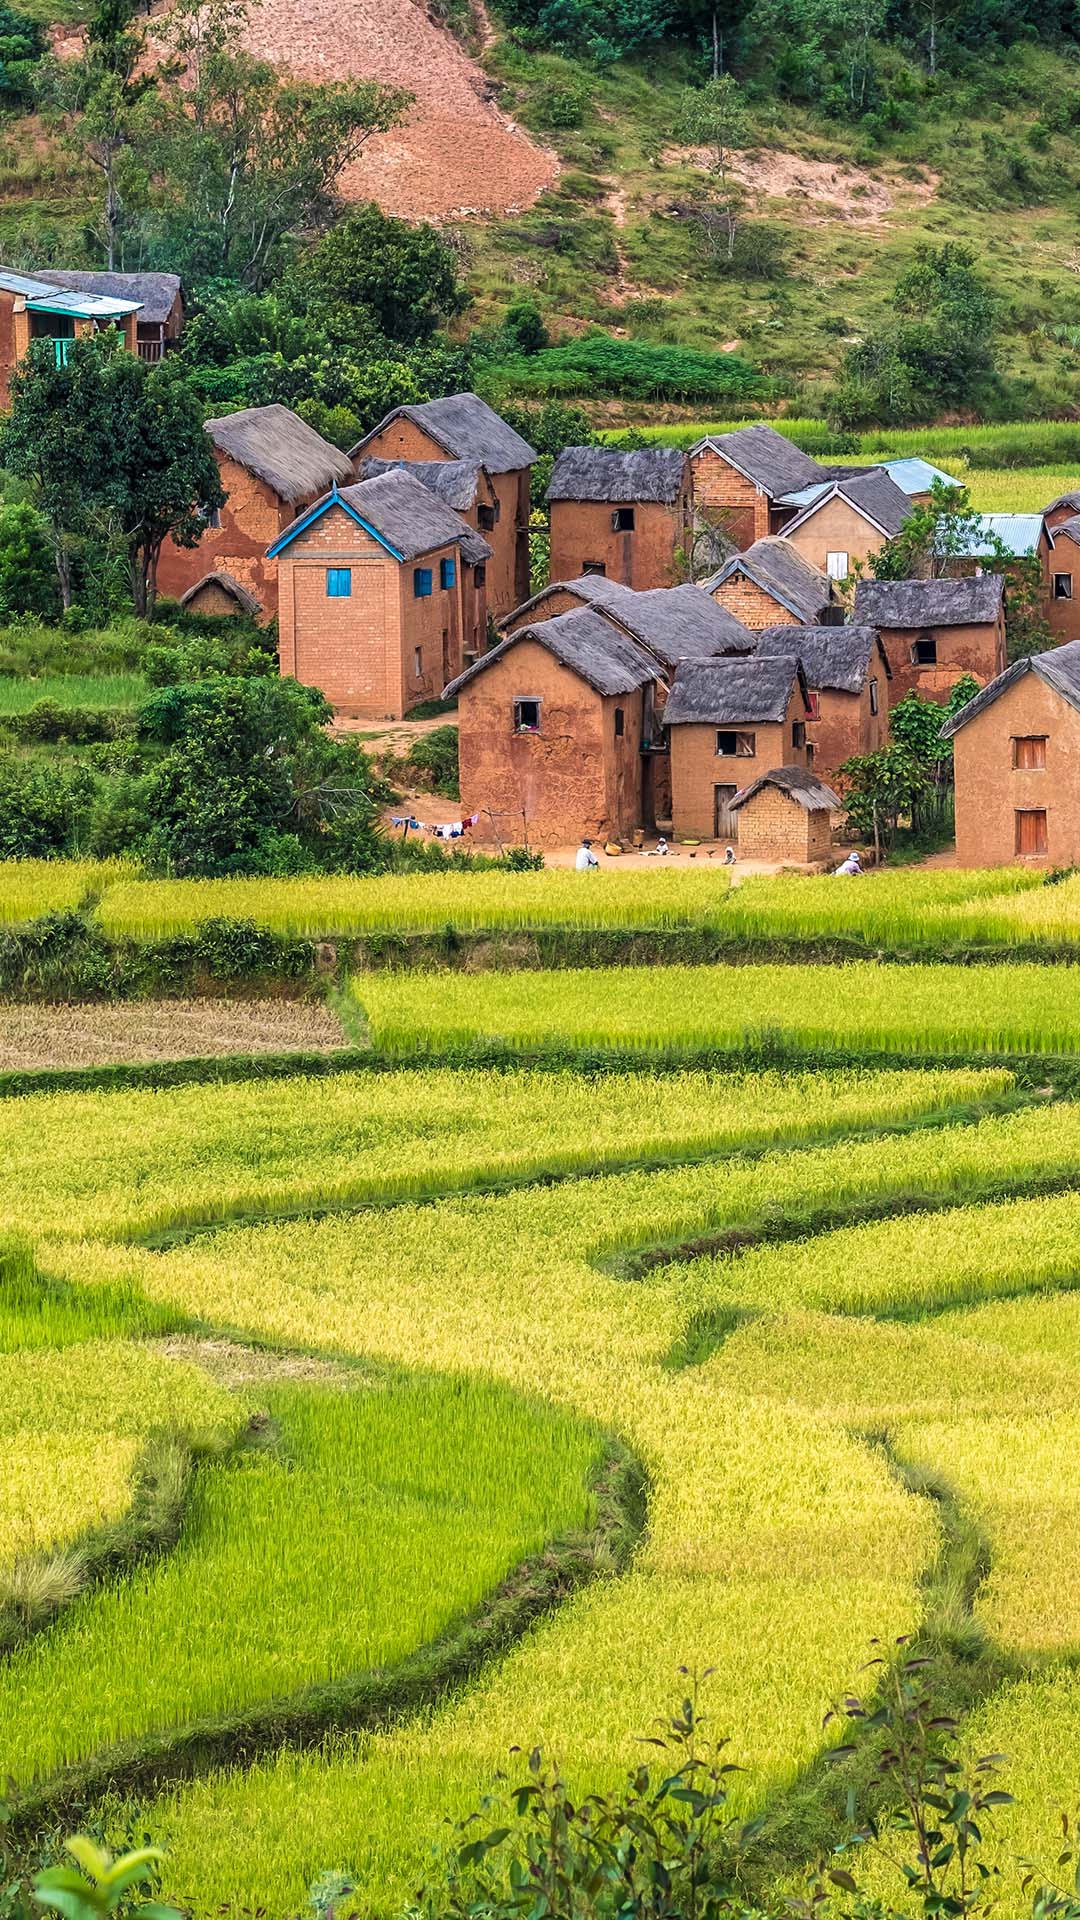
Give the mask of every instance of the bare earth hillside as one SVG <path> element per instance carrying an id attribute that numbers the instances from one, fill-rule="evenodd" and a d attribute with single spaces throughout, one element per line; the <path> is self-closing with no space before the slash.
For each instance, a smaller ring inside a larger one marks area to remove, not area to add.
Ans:
<path id="1" fill-rule="evenodd" d="M 434 23 L 418 0 L 347 0 L 344 8 L 328 0 L 263 0 L 252 12 L 251 49 L 300 77 L 319 81 L 371 77 L 412 90 L 416 103 L 405 125 L 371 141 L 360 161 L 348 170 L 341 185 L 349 198 L 372 198 L 394 215 L 437 219 L 468 212 L 508 213 L 529 206 L 557 175 L 557 160 L 494 107 L 484 73 L 447 31 Z"/>

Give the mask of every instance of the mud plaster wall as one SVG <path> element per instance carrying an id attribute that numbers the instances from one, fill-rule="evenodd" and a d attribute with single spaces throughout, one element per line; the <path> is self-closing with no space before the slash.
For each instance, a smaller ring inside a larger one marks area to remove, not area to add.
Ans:
<path id="1" fill-rule="evenodd" d="M 597 840 L 629 834 L 641 819 L 641 728 L 643 703 L 641 691 L 611 698 L 602 697 L 537 643 L 525 639 L 461 691 L 458 713 L 460 781 L 463 811 L 482 813 L 473 838 L 492 843 L 498 833 L 506 844 L 520 843 L 526 825 L 530 846 L 569 846 L 586 834 Z M 540 700 L 540 731 L 536 734 L 514 733 L 514 701 L 521 698 Z M 615 709 L 623 712 L 623 738 L 615 736 Z M 486 808 L 497 814 L 495 825 L 486 816 Z"/>
<path id="2" fill-rule="evenodd" d="M 925 697 L 945 702 L 957 680 L 969 672 L 983 685 L 1004 669 L 1006 661 L 1004 616 L 996 622 L 973 625 L 908 629 L 880 629 L 881 639 L 892 668 L 890 701 L 893 706 L 912 688 Z M 918 666 L 912 658 L 916 641 L 924 637 L 934 638 L 937 648 L 937 665 Z"/>
<path id="3" fill-rule="evenodd" d="M 764 773 L 782 765 L 807 764 L 807 750 L 792 747 L 792 724 L 806 717 L 801 695 L 795 690 L 783 724 L 769 723 L 722 729 L 753 734 L 755 754 L 743 758 L 717 754 L 717 726 L 713 723 L 678 724 L 670 728 L 673 825 L 677 834 L 713 838 L 715 821 L 715 786 L 733 786 L 742 790 Z"/>
<path id="4" fill-rule="evenodd" d="M 220 526 L 206 530 L 194 548 L 180 548 L 170 539 L 163 545 L 158 568 L 158 590 L 163 595 L 177 600 L 210 571 L 227 571 L 256 598 L 260 608 L 259 620 L 265 623 L 277 612 L 279 562 L 266 559 L 266 550 L 307 503 L 285 503 L 268 484 L 219 452 L 217 458 L 221 484 L 228 497 L 220 512 Z"/>
<path id="5" fill-rule="evenodd" d="M 550 575 L 555 580 L 571 580 L 600 567 L 608 578 L 639 591 L 670 586 L 675 583 L 674 554 L 683 537 L 684 527 L 681 504 L 642 503 L 629 500 L 623 503 L 556 501 L 550 507 Z M 613 528 L 614 515 L 621 504 L 635 511 L 634 531 L 619 532 Z"/>
<path id="6" fill-rule="evenodd" d="M 866 561 L 878 553 L 885 542 L 885 535 L 844 500 L 835 497 L 809 517 L 803 525 L 785 535 L 810 563 L 822 572 L 827 572 L 827 555 L 831 552 L 845 552 L 849 557 L 849 571 L 856 560 Z"/>
<path id="7" fill-rule="evenodd" d="M 813 750 L 811 763 L 816 774 L 829 782 L 847 758 L 876 751 L 887 744 L 890 685 L 880 661 L 875 661 L 860 691 L 854 694 L 835 690 L 823 690 L 818 693 L 818 718 L 807 724 L 807 737 Z M 870 680 L 877 681 L 878 714 L 871 713 Z"/>
<path id="8" fill-rule="evenodd" d="M 1049 867 L 1072 865 L 1080 861 L 1080 714 L 1052 691 L 1032 672 L 1027 673 L 953 737 L 957 859 L 960 866 L 990 866 L 1016 863 L 1016 809 L 1046 808 L 1048 853 L 1041 859 L 1026 858 L 1023 863 Z M 1033 735 L 1046 736 L 1045 769 L 1013 769 L 1013 738 Z"/>

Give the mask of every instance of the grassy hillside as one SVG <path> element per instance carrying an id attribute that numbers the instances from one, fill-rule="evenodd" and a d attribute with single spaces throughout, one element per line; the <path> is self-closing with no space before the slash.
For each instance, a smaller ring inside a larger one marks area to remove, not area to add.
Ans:
<path id="1" fill-rule="evenodd" d="M 891 289 L 918 242 L 967 241 L 1005 305 L 1002 371 L 1026 385 L 1026 411 L 1062 414 L 1080 403 L 1080 330 L 1073 348 L 1054 333 L 1080 327 L 1075 218 L 1080 169 L 1071 117 L 1080 114 L 1080 70 L 1065 54 L 1038 47 L 1015 48 L 978 86 L 944 79 L 919 100 L 912 127 L 896 132 L 821 118 L 771 99 L 750 100 L 756 146 L 745 155 L 750 217 L 773 230 L 776 261 L 771 278 L 732 278 L 707 261 L 680 207 L 702 184 L 701 168 L 671 142 L 681 89 L 702 77 L 701 61 L 672 47 L 602 69 L 559 55 L 526 51 L 504 37 L 489 48 L 485 61 L 506 111 L 552 144 L 563 167 L 557 186 L 526 214 L 466 230 L 477 318 L 494 320 L 523 291 L 533 294 L 556 339 L 599 326 L 634 340 L 737 349 L 805 401 L 808 413 L 836 368 L 845 342 L 887 312 Z M 642 417 L 656 409 L 631 404 L 611 410 L 614 417 Z"/>

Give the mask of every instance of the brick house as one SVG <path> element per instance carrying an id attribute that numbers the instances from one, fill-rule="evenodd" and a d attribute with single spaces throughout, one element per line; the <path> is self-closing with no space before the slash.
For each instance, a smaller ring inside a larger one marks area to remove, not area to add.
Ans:
<path id="1" fill-rule="evenodd" d="M 734 797 L 731 806 L 738 823 L 739 854 L 742 858 L 810 865 L 828 860 L 832 851 L 832 814 L 843 805 L 838 795 L 813 772 L 798 764 L 771 769 Z"/>
<path id="2" fill-rule="evenodd" d="M 269 549 L 269 558 L 277 561 L 279 584 L 279 655 L 281 672 L 322 690 L 338 712 L 354 717 L 399 718 L 422 700 L 441 696 L 447 683 L 462 671 L 466 650 L 476 651 L 486 630 L 485 569 L 491 553 L 486 541 L 406 470 L 390 472 L 328 493 L 291 523 Z"/>
<path id="3" fill-rule="evenodd" d="M 372 456 L 355 464 L 356 480 L 376 477 L 382 472 L 406 469 L 479 534 L 481 520 L 489 531 L 481 535 L 493 549 L 493 561 L 487 566 L 485 584 L 486 606 L 491 610 L 492 569 L 495 563 L 494 544 L 501 512 L 495 481 L 483 466 L 467 461 L 390 461 Z M 480 651 L 487 645 L 489 636 L 484 631 L 476 644 L 471 643 L 466 649 L 467 656 Z"/>
<path id="4" fill-rule="evenodd" d="M 1080 512 L 1045 523 L 1045 546 L 1043 556 L 1044 610 L 1049 626 L 1059 644 L 1080 638 Z"/>
<path id="5" fill-rule="evenodd" d="M 674 829 L 679 835 L 734 840 L 737 836 L 737 815 L 730 810 L 735 795 L 772 768 L 808 764 L 807 724 L 812 714 L 809 691 L 798 656 L 794 654 L 683 661 L 676 672 L 663 715 L 670 739 Z"/>
<path id="6" fill-rule="evenodd" d="M 702 583 L 705 593 L 751 629 L 762 629 L 787 622 L 800 626 L 843 620 L 843 609 L 834 584 L 824 572 L 813 566 L 791 542 L 772 534 L 757 541 L 744 552 L 733 555 L 715 574 Z"/>
<path id="7" fill-rule="evenodd" d="M 184 321 L 181 281 L 178 275 L 164 272 L 125 273 L 102 271 L 42 270 L 34 276 L 62 290 L 136 302 L 136 350 L 139 358 L 151 363 L 159 362 L 180 338 Z"/>
<path id="8" fill-rule="evenodd" d="M 267 551 L 300 512 L 334 486 L 351 480 L 351 462 L 288 407 L 276 405 L 241 410 L 206 422 L 227 501 L 210 519 L 197 546 L 185 549 L 168 540 L 162 548 L 158 570 L 159 593 L 205 610 L 208 576 L 225 576 L 256 603 L 260 620 L 267 621 L 277 613 L 279 577 Z"/>
<path id="9" fill-rule="evenodd" d="M 891 667 L 876 627 L 855 624 L 838 627 L 804 627 L 778 626 L 760 633 L 757 657 L 795 652 L 801 660 L 810 695 L 812 712 L 806 728 L 812 766 L 816 773 L 830 779 L 847 758 L 876 751 L 888 744 Z"/>
<path id="10" fill-rule="evenodd" d="M 261 610 L 258 601 L 228 571 L 214 570 L 203 576 L 181 596 L 180 605 L 193 613 L 214 617 L 238 615 L 258 621 Z"/>
<path id="11" fill-rule="evenodd" d="M 911 500 L 882 469 L 874 469 L 853 478 L 824 482 L 784 529 L 784 535 L 813 566 L 835 581 L 845 581 L 854 569 L 854 563 L 870 561 L 892 537 L 900 531 L 911 510 Z"/>
<path id="12" fill-rule="evenodd" d="M 137 352 L 137 323 L 140 301 L 134 298 L 65 289 L 42 275 L 29 276 L 0 269 L 0 406 L 9 407 L 11 374 L 36 340 L 49 340 L 58 366 L 65 364 L 72 341 L 108 329 L 119 331 L 129 352 Z"/>
<path id="13" fill-rule="evenodd" d="M 588 575 L 572 581 L 556 581 L 535 595 L 500 624 L 504 633 L 583 605 L 593 605 L 649 651 L 666 668 L 674 668 L 680 658 L 753 652 L 756 637 L 737 619 L 690 584 L 637 592 L 604 576 Z"/>
<path id="14" fill-rule="evenodd" d="M 983 685 L 1001 672 L 1006 664 L 1004 585 L 1001 576 L 991 573 L 956 579 L 860 582 L 855 592 L 854 622 L 876 627 L 892 669 L 892 705 L 912 689 L 944 703 L 960 676 L 970 673 Z"/>
<path id="15" fill-rule="evenodd" d="M 537 457 L 535 449 L 476 394 L 464 393 L 396 408 L 348 452 L 357 478 L 363 462 L 374 458 L 412 463 L 461 462 L 473 469 L 483 469 L 495 494 L 493 503 L 480 483 L 473 507 L 458 510 L 492 548 L 487 581 L 487 602 L 495 618 L 509 612 L 528 596 L 530 579 L 529 530 L 532 466 Z"/>
<path id="16" fill-rule="evenodd" d="M 568 447 L 556 457 L 546 498 L 550 509 L 550 577 L 569 581 L 583 575 L 600 575 L 637 590 L 665 587 L 674 583 L 676 550 L 685 545 L 689 523 L 689 486 L 686 457 L 678 448 L 654 446 L 626 451 L 597 447 Z"/>
<path id="17" fill-rule="evenodd" d="M 658 670 L 656 660 L 600 611 L 582 605 L 514 630 L 460 675 L 446 691 L 458 697 L 459 766 L 463 810 L 479 814 L 473 837 L 491 843 L 526 839 L 532 847 L 570 845 L 586 834 L 597 840 L 625 837 L 646 820 L 649 804 L 644 781 L 649 740 L 656 731 L 654 702 Z"/>
<path id="18" fill-rule="evenodd" d="M 818 463 L 769 425 L 755 424 L 725 434 L 705 436 L 690 448 L 688 458 L 694 518 L 713 526 L 735 549 L 744 550 L 763 538 L 779 531 L 798 512 L 784 498 L 801 488 L 821 484 L 824 474 Z"/>
<path id="19" fill-rule="evenodd" d="M 1013 662 L 942 727 L 942 735 L 953 743 L 957 861 L 962 866 L 993 866 L 1022 862 L 1042 866 L 1068 867 L 1080 863 L 1080 642 L 1075 642 Z"/>

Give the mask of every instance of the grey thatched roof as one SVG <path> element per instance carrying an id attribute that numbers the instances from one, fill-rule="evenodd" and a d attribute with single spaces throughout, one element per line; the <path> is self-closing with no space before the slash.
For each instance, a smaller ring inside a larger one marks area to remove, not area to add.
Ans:
<path id="1" fill-rule="evenodd" d="M 215 585 L 235 599 L 240 610 L 253 617 L 260 611 L 260 603 L 231 573 L 221 570 L 209 572 L 184 592 L 180 600 L 180 606 L 187 606 L 202 589 Z"/>
<path id="2" fill-rule="evenodd" d="M 664 712 L 664 722 L 668 725 L 704 723 L 723 727 L 783 721 L 796 683 L 806 700 L 808 691 L 798 657 L 794 654 L 760 657 L 686 660 L 678 667 Z"/>
<path id="3" fill-rule="evenodd" d="M 484 471 L 482 465 L 462 460 L 415 462 L 370 457 L 360 461 L 356 474 L 357 480 L 365 480 L 393 470 L 407 469 L 446 505 L 459 513 L 475 506 L 480 479 Z"/>
<path id="4" fill-rule="evenodd" d="M 350 450 L 350 458 L 357 459 L 370 441 L 396 419 L 405 418 L 415 423 L 444 449 L 449 458 L 484 466 L 492 474 L 511 472 L 531 465 L 537 458 L 536 450 L 475 393 L 465 392 L 426 402 L 406 405 L 394 409 Z"/>
<path id="5" fill-rule="evenodd" d="M 137 317 L 138 323 L 164 323 L 169 317 L 180 291 L 181 283 L 178 275 L 158 272 L 124 273 L 97 271 L 42 270 L 35 272 L 35 277 L 59 288 L 138 302 L 141 309 Z"/>
<path id="6" fill-rule="evenodd" d="M 1067 492 L 1053 500 L 1041 512 L 1045 515 L 1062 506 L 1066 506 L 1076 511 L 1080 511 L 1080 490 Z"/>
<path id="7" fill-rule="evenodd" d="M 533 597 L 511 617 L 516 619 L 555 592 L 564 592 L 603 611 L 655 655 L 666 668 L 684 658 L 753 652 L 757 637 L 738 620 L 692 585 L 636 591 L 600 575 L 587 575 L 568 582 L 556 582 Z"/>
<path id="8" fill-rule="evenodd" d="M 909 630 L 995 623 L 1000 615 L 1004 590 L 1001 576 L 995 573 L 955 579 L 860 582 L 855 590 L 854 619 L 879 628 Z"/>
<path id="9" fill-rule="evenodd" d="M 284 548 L 304 529 L 334 505 L 340 505 L 353 519 L 369 528 L 404 561 L 412 561 L 443 546 L 457 545 L 464 561 L 476 565 L 489 559 L 492 549 L 482 537 L 424 486 L 406 466 L 327 493 L 297 517 L 268 549 L 271 558 Z"/>
<path id="10" fill-rule="evenodd" d="M 891 677 L 891 670 L 876 628 L 866 625 L 846 625 L 834 627 L 781 625 L 762 630 L 758 640 L 758 656 L 796 653 L 801 660 L 808 686 L 813 690 L 839 691 L 856 694 L 862 690 L 875 652 L 883 665 L 887 677 Z"/>
<path id="11" fill-rule="evenodd" d="M 807 768 L 799 766 L 783 766 L 766 772 L 735 796 L 730 803 L 733 810 L 740 808 L 765 787 L 771 786 L 787 794 L 808 813 L 819 811 L 835 811 L 843 805 L 839 796 Z"/>
<path id="12" fill-rule="evenodd" d="M 1060 695 L 1071 707 L 1080 712 L 1080 640 L 1017 660 L 984 687 L 957 713 L 945 721 L 941 729 L 941 738 L 951 738 L 966 724 L 989 707 L 1007 690 L 1030 672 L 1034 673 L 1053 691 Z"/>
<path id="13" fill-rule="evenodd" d="M 756 584 L 802 621 L 812 624 L 833 601 L 833 592 L 829 578 L 810 563 L 792 543 L 777 535 L 761 538 L 744 552 L 735 554 L 704 584 L 705 591 L 711 594 L 735 575 L 740 575 Z"/>
<path id="14" fill-rule="evenodd" d="M 350 481 L 353 470 L 348 457 L 330 444 L 292 410 L 278 403 L 265 406 L 245 409 L 205 422 L 206 430 L 217 449 L 270 486 L 284 500 L 292 504 L 315 497 L 336 483 Z"/>
<path id="15" fill-rule="evenodd" d="M 1058 538 L 1064 536 L 1080 548 L 1080 513 L 1061 523 L 1049 531 L 1052 546 L 1056 544 Z M 1080 503 L 1080 495 L 1077 502 Z"/>
<path id="16" fill-rule="evenodd" d="M 823 479 L 823 472 L 816 462 L 782 434 L 768 424 L 755 424 L 723 434 L 706 436 L 691 448 L 690 457 L 707 448 L 719 454 L 774 499 Z"/>
<path id="17" fill-rule="evenodd" d="M 676 501 L 683 487 L 686 455 L 678 448 L 657 446 L 628 450 L 589 446 L 565 448 L 555 460 L 547 493 L 547 501 L 573 501 L 623 503 L 645 502 L 668 503 Z"/>
<path id="18" fill-rule="evenodd" d="M 789 535 L 813 516 L 829 501 L 835 498 L 843 498 L 866 517 L 889 538 L 898 533 L 912 510 L 911 500 L 895 483 L 883 469 L 871 469 L 852 478 L 831 484 L 808 504 L 784 530 Z"/>
<path id="19" fill-rule="evenodd" d="M 479 659 L 445 689 L 446 696 L 454 695 L 523 641 L 530 640 L 541 646 L 603 696 L 631 693 L 657 677 L 657 662 L 601 613 L 587 606 L 518 629 Z"/>

